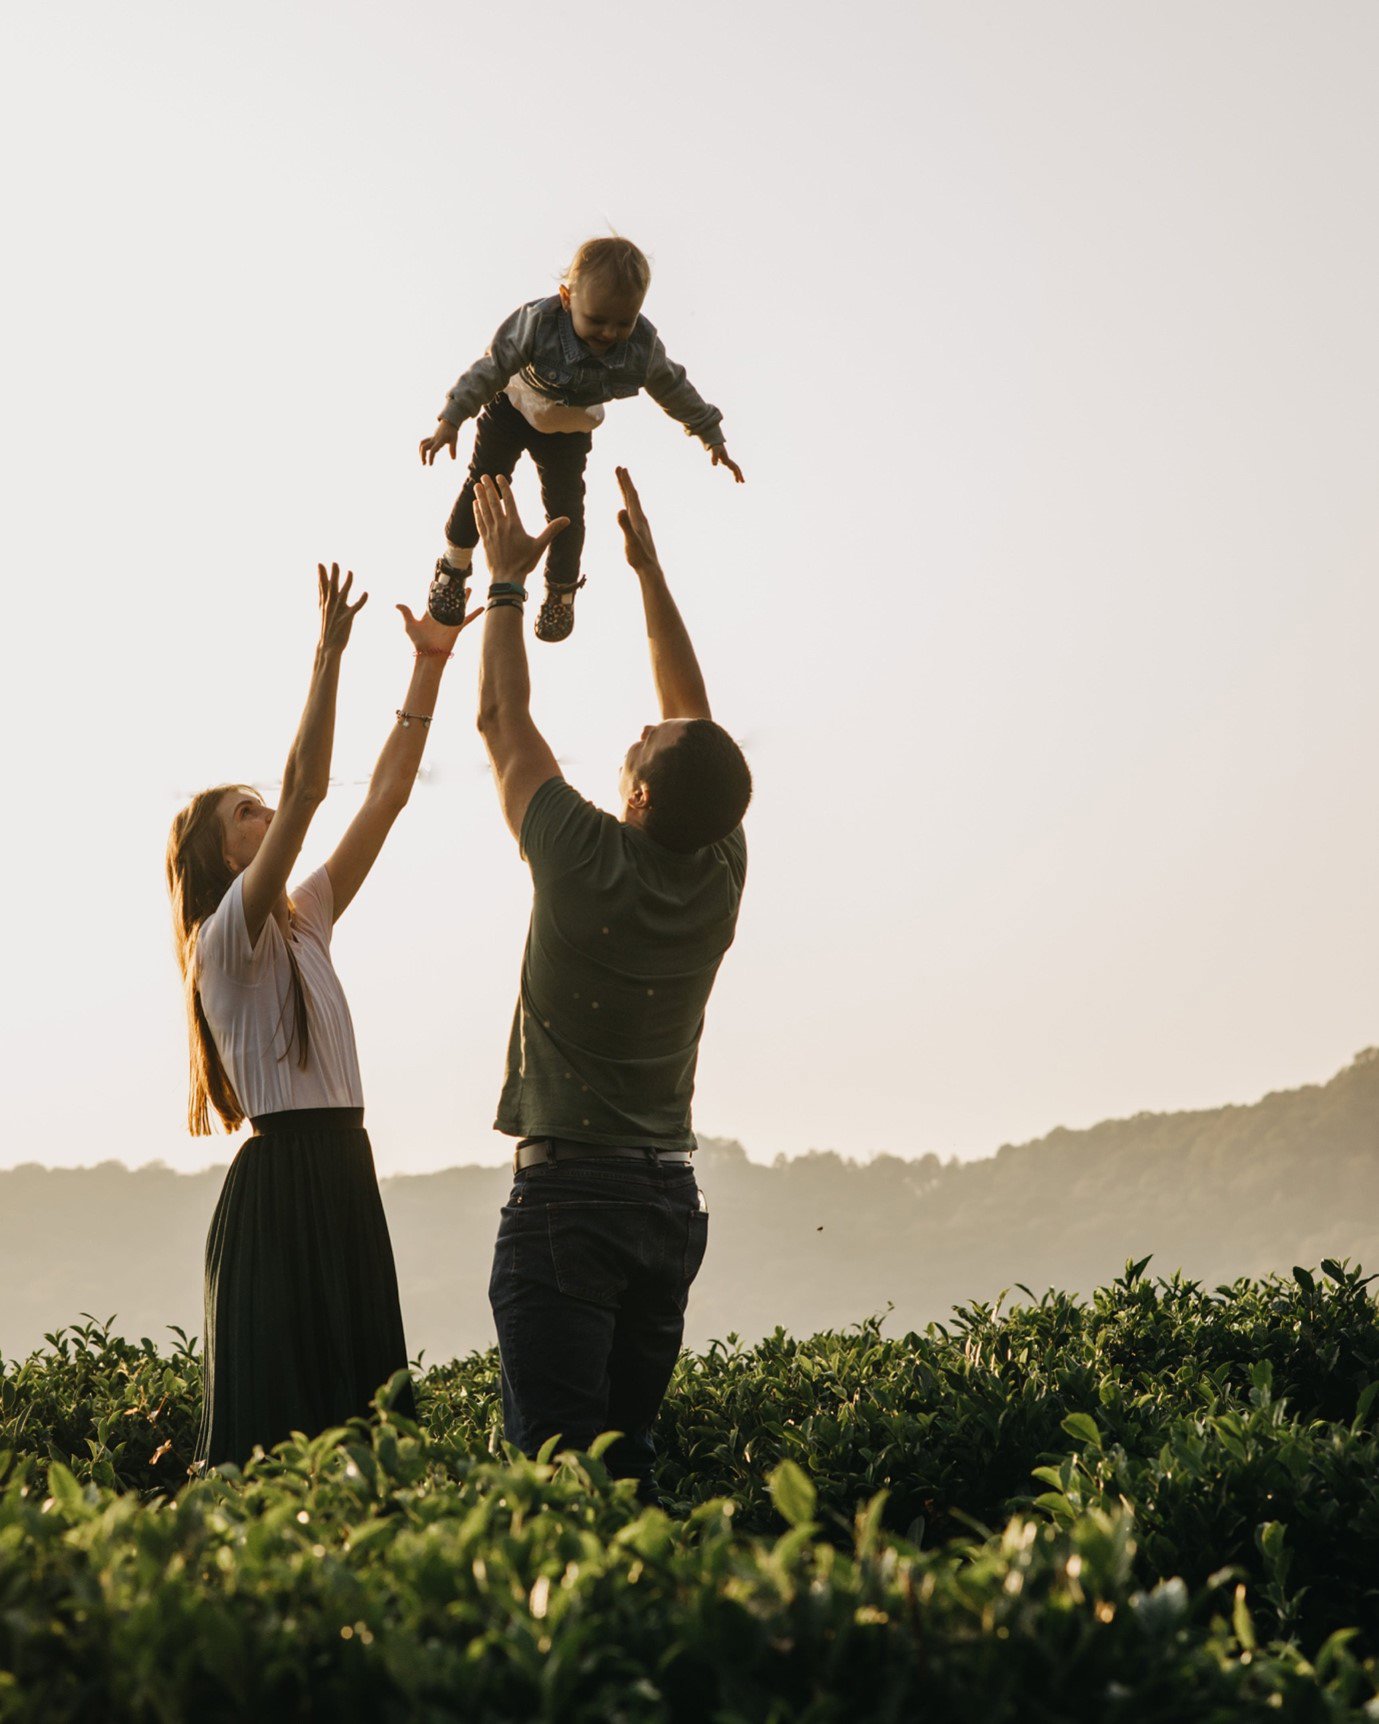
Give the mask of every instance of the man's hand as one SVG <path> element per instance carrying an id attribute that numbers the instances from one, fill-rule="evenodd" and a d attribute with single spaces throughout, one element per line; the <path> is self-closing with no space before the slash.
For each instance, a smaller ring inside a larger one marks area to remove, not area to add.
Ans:
<path id="1" fill-rule="evenodd" d="M 442 449 L 448 447 L 452 461 L 456 458 L 456 449 L 458 426 L 441 417 L 433 434 L 420 441 L 419 450 L 422 463 L 428 465 L 434 464 L 435 459 Z"/>
<path id="2" fill-rule="evenodd" d="M 626 468 L 619 467 L 615 469 L 625 506 L 618 512 L 617 520 L 623 532 L 626 557 L 632 568 L 640 575 L 659 572 L 660 565 L 650 528 L 636 489 Z"/>
<path id="3" fill-rule="evenodd" d="M 709 447 L 713 466 L 724 465 L 732 474 L 738 484 L 745 482 L 743 473 L 738 465 L 731 459 L 725 444 L 720 443 Z"/>
<path id="4" fill-rule="evenodd" d="M 485 476 L 479 480 L 475 490 L 474 513 L 492 580 L 520 582 L 535 568 L 551 541 L 570 524 L 568 516 L 551 520 L 540 535 L 533 537 L 524 530 L 508 480 L 501 475 L 496 478 Z"/>
<path id="5" fill-rule="evenodd" d="M 618 514 L 628 561 L 639 578 L 653 673 L 662 720 L 711 718 L 707 694 L 690 638 L 667 584 L 640 498 L 626 468 L 615 469 L 625 504 Z"/>

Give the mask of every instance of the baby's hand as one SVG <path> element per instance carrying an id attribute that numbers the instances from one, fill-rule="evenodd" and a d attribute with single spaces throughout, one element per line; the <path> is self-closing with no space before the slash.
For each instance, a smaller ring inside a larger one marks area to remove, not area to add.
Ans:
<path id="1" fill-rule="evenodd" d="M 710 452 L 713 465 L 723 465 L 729 469 L 738 484 L 745 482 L 744 476 L 740 468 L 730 457 L 725 444 L 719 443 L 710 447 Z"/>
<path id="2" fill-rule="evenodd" d="M 456 457 L 456 444 L 458 427 L 444 418 L 440 418 L 432 434 L 421 441 L 419 448 L 422 464 L 432 465 L 436 457 L 444 447 L 448 447 L 453 461 Z"/>

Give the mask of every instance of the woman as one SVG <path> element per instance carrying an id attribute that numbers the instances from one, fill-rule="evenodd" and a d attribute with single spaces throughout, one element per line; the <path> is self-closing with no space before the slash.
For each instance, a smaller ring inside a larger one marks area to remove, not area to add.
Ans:
<path id="1" fill-rule="evenodd" d="M 407 1364 L 394 1264 L 363 1115 L 363 1100 L 350 1013 L 330 956 L 331 929 L 365 880 L 413 785 L 455 630 L 398 606 L 417 656 L 405 700 L 378 760 L 363 805 L 325 865 L 287 888 L 312 819 L 328 789 L 340 660 L 365 599 L 349 603 L 352 579 L 318 568 L 321 626 L 304 713 L 288 757 L 277 811 L 244 786 L 221 786 L 202 792 L 174 819 L 166 864 L 179 961 L 186 993 L 190 1046 L 189 1129 L 209 1134 L 211 1108 L 229 1131 L 249 1119 L 254 1129 L 234 1158 L 216 1208 L 206 1247 L 205 1402 L 196 1455 L 197 1467 L 246 1462 L 256 1445 L 268 1448 L 297 1429 L 311 1434 L 366 1412 L 379 1386 Z M 410 1382 L 393 1401 L 400 1411 L 413 1412 Z"/>

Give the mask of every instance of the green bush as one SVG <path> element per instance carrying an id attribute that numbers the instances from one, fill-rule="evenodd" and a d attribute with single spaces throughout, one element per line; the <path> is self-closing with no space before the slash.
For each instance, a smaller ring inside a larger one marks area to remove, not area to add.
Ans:
<path id="1" fill-rule="evenodd" d="M 108 1486 L 145 1492 L 176 1489 L 186 1478 L 194 1451 L 202 1386 L 201 1364 L 193 1343 L 177 1328 L 174 1352 L 164 1357 L 147 1337 L 135 1345 L 110 1332 L 113 1318 L 103 1324 L 88 1317 L 85 1322 L 47 1335 L 48 1348 L 0 1372 L 0 1455 L 31 1455 L 61 1461 L 79 1477 Z"/>
<path id="2" fill-rule="evenodd" d="M 885 1337 L 878 1321 L 847 1333 L 721 1345 L 681 1361 L 659 1433 L 669 1513 L 640 1509 L 627 1486 L 609 1482 L 598 1454 L 523 1461 L 501 1445 L 495 1356 L 477 1353 L 421 1375 L 418 1425 L 393 1415 L 289 1443 L 238 1472 L 186 1483 L 201 1386 L 196 1349 L 181 1335 L 170 1357 L 88 1321 L 0 1375 L 0 1719 L 228 1718 L 641 1720 L 1114 1719 L 1379 1718 L 1374 1658 L 1379 1642 L 1371 1553 L 1379 1546 L 1379 1319 L 1365 1279 L 1342 1265 L 1208 1291 L 1182 1279 L 1149 1282 L 1139 1264 L 1086 1304 L 1055 1292 L 1007 1310 L 973 1305 L 922 1335 Z"/>

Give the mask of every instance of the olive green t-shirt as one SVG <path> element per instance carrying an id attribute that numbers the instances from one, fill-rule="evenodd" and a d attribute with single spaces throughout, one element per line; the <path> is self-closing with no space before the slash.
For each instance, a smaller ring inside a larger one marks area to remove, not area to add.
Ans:
<path id="1" fill-rule="evenodd" d="M 746 844 L 741 825 L 719 843 L 686 855 L 670 850 L 583 799 L 564 779 L 556 776 L 536 790 L 523 822 L 520 844 L 534 882 L 533 907 L 496 1129 L 512 1136 L 692 1149 L 691 1102 L 706 1004 L 722 957 L 732 942 L 746 870 Z"/>

